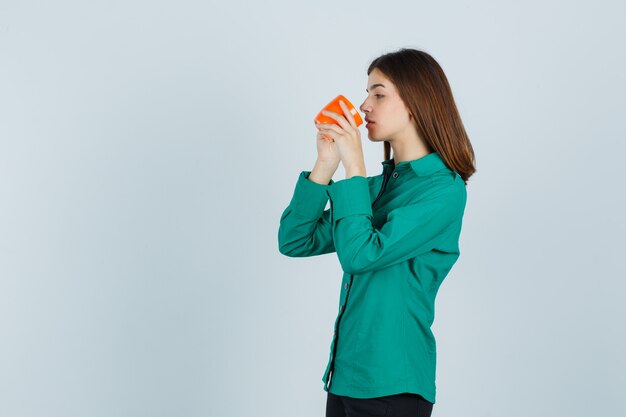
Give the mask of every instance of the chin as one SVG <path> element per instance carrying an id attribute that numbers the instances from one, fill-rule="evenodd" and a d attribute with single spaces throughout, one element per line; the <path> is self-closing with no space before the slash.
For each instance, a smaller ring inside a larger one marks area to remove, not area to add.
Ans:
<path id="1" fill-rule="evenodd" d="M 371 127 L 370 129 L 366 129 L 368 133 L 368 137 L 370 141 L 377 142 L 384 141 L 385 136 L 381 135 L 377 128 L 372 129 Z"/>
<path id="2" fill-rule="evenodd" d="M 380 142 L 386 140 L 382 138 L 381 138 L 377 135 L 373 135 L 369 133 L 368 134 L 368 139 L 372 142 Z"/>

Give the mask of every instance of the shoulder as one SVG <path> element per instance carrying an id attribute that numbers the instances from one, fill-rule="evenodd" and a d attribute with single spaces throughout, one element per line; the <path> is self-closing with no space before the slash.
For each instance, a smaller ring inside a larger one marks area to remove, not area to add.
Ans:
<path id="1" fill-rule="evenodd" d="M 422 201 L 429 202 L 438 203 L 458 210 L 462 213 L 466 203 L 467 196 L 465 183 L 458 173 L 446 167 L 439 170 L 433 173 L 426 178 L 424 190 L 417 198 Z"/>
<path id="2" fill-rule="evenodd" d="M 435 189 L 440 188 L 453 189 L 457 192 L 466 193 L 466 186 L 461 176 L 457 172 L 446 167 L 442 169 L 435 172 L 429 176 L 430 183 L 430 187 Z"/>

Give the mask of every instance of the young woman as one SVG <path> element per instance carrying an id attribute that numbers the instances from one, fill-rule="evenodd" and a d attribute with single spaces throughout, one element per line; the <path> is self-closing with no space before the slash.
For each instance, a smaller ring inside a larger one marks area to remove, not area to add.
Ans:
<path id="1" fill-rule="evenodd" d="M 278 234 L 279 252 L 290 257 L 313 256 L 335 252 L 343 270 L 338 311 L 327 366 L 322 379 L 327 396 L 326 417 L 363 416 L 430 416 L 435 402 L 436 343 L 432 331 L 435 297 L 440 285 L 460 255 L 458 243 L 465 209 L 467 180 L 475 171 L 473 148 L 465 131 L 446 77 L 438 63 L 426 52 L 405 48 L 375 58 L 368 68 L 367 96 L 359 109 L 364 113 L 369 141 L 385 143 L 381 175 L 366 176 L 360 133 L 349 110 L 342 104 L 343 114 L 325 112 L 339 124 L 318 124 L 317 145 L 318 157 L 313 169 L 299 173 L 292 200 L 282 214 Z M 335 182 L 331 179 L 341 161 L 347 177 Z M 322 135 L 330 136 L 335 142 L 328 142 Z M 330 198 L 330 209 L 324 209 Z"/>

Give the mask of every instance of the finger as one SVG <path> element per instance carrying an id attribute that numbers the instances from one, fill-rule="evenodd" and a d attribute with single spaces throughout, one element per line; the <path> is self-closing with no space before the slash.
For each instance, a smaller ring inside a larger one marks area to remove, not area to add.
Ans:
<path id="1" fill-rule="evenodd" d="M 347 119 L 352 127 L 355 128 L 357 127 L 353 116 L 350 110 L 346 104 L 341 100 L 340 99 L 339 103 Z"/>
<path id="2" fill-rule="evenodd" d="M 321 131 L 318 131 L 317 135 L 317 139 L 319 140 L 323 140 L 326 142 L 333 142 L 333 140 L 328 136 Z"/>
<path id="3" fill-rule="evenodd" d="M 322 131 L 331 131 L 331 130 L 339 134 L 342 134 L 346 132 L 340 127 L 335 124 L 327 123 L 323 123 L 325 124 L 321 124 L 317 127 Z"/>
<path id="4" fill-rule="evenodd" d="M 332 126 L 336 126 L 335 124 L 331 123 L 322 123 L 316 122 L 316 127 L 318 130 L 318 131 L 322 129 L 327 129 L 331 127 Z"/>
<path id="5" fill-rule="evenodd" d="M 332 138 L 332 140 L 336 140 L 337 137 L 341 135 L 336 132 L 336 131 L 325 129 L 323 129 L 319 131 L 319 134 L 323 136 L 325 138 L 330 141 Z"/>
<path id="6" fill-rule="evenodd" d="M 322 113 L 334 119 L 338 122 L 340 126 L 346 130 L 349 130 L 351 126 L 349 122 L 346 120 L 344 116 L 332 111 L 326 110 L 322 110 Z"/>

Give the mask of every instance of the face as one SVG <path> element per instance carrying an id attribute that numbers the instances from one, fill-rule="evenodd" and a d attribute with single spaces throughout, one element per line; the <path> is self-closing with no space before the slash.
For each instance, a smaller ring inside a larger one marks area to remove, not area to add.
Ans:
<path id="1" fill-rule="evenodd" d="M 408 129 L 414 129 L 411 120 L 409 111 L 400 97 L 395 87 L 387 77 L 379 70 L 376 68 L 369 73 L 366 91 L 368 95 L 364 102 L 360 106 L 360 110 L 365 114 L 365 118 L 371 121 L 366 127 L 368 131 L 368 138 L 373 141 L 377 141 L 392 140 L 396 137 L 400 136 Z"/>

